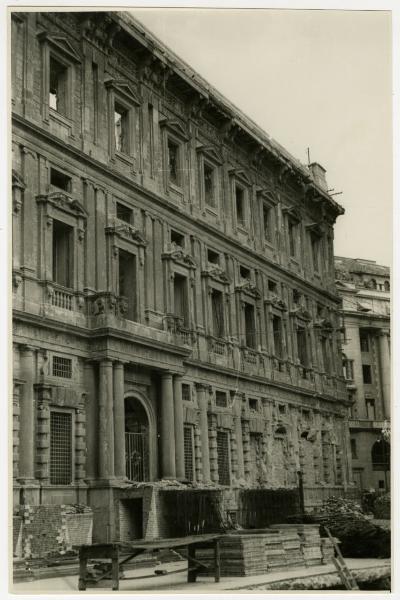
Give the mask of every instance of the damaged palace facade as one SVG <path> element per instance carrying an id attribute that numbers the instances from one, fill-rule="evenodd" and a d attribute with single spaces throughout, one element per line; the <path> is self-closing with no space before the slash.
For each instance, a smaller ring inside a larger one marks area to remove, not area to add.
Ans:
<path id="1" fill-rule="evenodd" d="M 13 338 L 14 346 L 13 455 L 15 504 L 88 504 L 94 511 L 94 540 L 121 538 L 123 516 L 141 506 L 142 536 L 162 535 L 155 495 L 148 503 L 141 498 L 156 480 L 173 480 L 222 489 L 235 511 L 235 490 L 242 488 L 297 488 L 299 471 L 303 477 L 306 505 L 314 505 L 333 492 L 342 493 L 352 484 L 347 395 L 342 370 L 333 248 L 333 224 L 343 210 L 328 194 L 324 170 L 316 162 L 305 168 L 129 16 L 122 13 L 12 13 L 13 209 Z M 131 482 L 150 482 L 147 488 Z"/>

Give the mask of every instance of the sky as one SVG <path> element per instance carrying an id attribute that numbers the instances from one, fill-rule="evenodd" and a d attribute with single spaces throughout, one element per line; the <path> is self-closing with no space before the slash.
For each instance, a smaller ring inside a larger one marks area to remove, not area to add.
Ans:
<path id="1" fill-rule="evenodd" d="M 392 224 L 391 17 L 389 12 L 379 11 L 229 9 L 133 9 L 132 14 L 210 83 L 303 163 L 307 164 L 307 147 L 312 161 L 319 162 L 327 171 L 328 186 L 341 194 L 333 197 L 345 208 L 345 215 L 338 218 L 335 228 L 335 255 L 367 259 L 389 265 L 392 260 Z"/>

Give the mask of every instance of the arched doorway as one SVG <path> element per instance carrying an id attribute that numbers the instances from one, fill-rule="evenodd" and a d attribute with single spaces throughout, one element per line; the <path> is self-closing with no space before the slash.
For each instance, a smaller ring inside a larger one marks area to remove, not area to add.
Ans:
<path id="1" fill-rule="evenodd" d="M 149 423 L 146 411 L 142 403 L 137 398 L 131 397 L 125 398 L 125 439 L 126 461 L 126 475 L 129 481 L 149 481 Z"/>

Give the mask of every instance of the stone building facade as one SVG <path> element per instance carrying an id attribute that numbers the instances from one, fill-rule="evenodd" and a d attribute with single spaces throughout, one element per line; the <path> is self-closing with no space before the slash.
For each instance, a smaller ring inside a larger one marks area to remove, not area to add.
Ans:
<path id="1" fill-rule="evenodd" d="M 14 496 L 15 504 L 88 503 L 94 511 L 94 539 L 114 539 L 130 517 L 134 528 L 155 518 L 157 498 L 148 491 L 156 480 L 188 481 L 197 486 L 221 487 L 234 502 L 234 490 L 243 487 L 297 487 L 299 471 L 303 474 L 306 502 L 313 504 L 333 490 L 342 493 L 352 483 L 347 397 L 342 369 L 333 248 L 333 225 L 343 209 L 328 195 L 324 169 L 317 163 L 304 167 L 131 17 L 122 13 L 12 13 L 13 235 L 13 318 L 14 368 L 13 425 Z M 161 534 L 152 524 L 143 534 Z M 143 510 L 143 518 L 135 521 L 137 510 Z M 131 482 L 149 482 L 148 488 Z"/>
<path id="2" fill-rule="evenodd" d="M 343 336 L 343 367 L 349 398 L 349 422 L 351 438 L 351 447 L 354 482 L 360 489 L 388 490 L 390 486 L 390 446 L 385 432 L 390 429 L 391 403 L 390 320 L 390 272 L 389 267 L 378 265 L 373 261 L 339 257 L 335 257 L 337 288 L 342 300 Z"/>

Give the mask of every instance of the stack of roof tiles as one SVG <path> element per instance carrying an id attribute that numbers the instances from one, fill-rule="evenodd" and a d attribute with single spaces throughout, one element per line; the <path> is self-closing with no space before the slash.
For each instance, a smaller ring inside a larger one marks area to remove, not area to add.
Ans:
<path id="1" fill-rule="evenodd" d="M 265 561 L 265 539 L 268 535 L 258 534 L 241 535 L 234 534 L 230 535 L 225 535 L 220 542 L 221 572 L 221 576 L 239 576 L 256 575 L 265 573 L 267 569 Z M 196 550 L 196 558 L 201 561 L 210 562 L 213 556 L 213 550 L 203 549 Z"/>
<path id="2" fill-rule="evenodd" d="M 279 534 L 285 554 L 286 564 L 289 567 L 303 566 L 305 564 L 302 549 L 301 542 L 296 525 L 279 525 L 275 526 L 271 526 L 272 529 L 276 529 L 279 533 Z"/>

